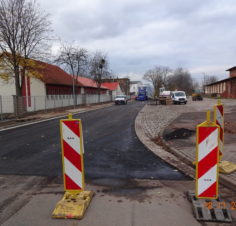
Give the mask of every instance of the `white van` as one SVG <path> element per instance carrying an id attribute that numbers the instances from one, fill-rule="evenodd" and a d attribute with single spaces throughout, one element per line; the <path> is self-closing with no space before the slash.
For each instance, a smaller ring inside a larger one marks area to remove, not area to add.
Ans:
<path id="1" fill-rule="evenodd" d="M 174 104 L 179 104 L 183 103 L 185 104 L 187 103 L 187 99 L 186 95 L 184 91 L 173 91 L 172 93 L 171 91 L 171 96 Z"/>

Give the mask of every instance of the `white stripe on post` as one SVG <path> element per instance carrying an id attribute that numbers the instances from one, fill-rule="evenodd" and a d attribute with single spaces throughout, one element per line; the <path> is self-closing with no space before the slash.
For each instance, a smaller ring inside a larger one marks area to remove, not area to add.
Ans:
<path id="1" fill-rule="evenodd" d="M 198 161 L 200 161 L 209 154 L 212 150 L 216 148 L 218 144 L 218 129 L 215 129 L 207 138 L 200 143 L 198 149 L 199 147 Z"/>
<path id="2" fill-rule="evenodd" d="M 216 121 L 217 119 L 218 123 L 222 129 L 223 127 L 224 129 L 223 120 L 223 116 L 217 107 L 216 108 Z"/>
<path id="3" fill-rule="evenodd" d="M 199 195 L 206 190 L 213 184 L 215 183 L 217 178 L 216 179 L 217 175 L 216 173 L 217 171 L 217 165 L 215 165 L 200 178 L 198 180 L 198 195 Z"/>
<path id="4" fill-rule="evenodd" d="M 63 140 L 69 145 L 79 154 L 81 154 L 80 151 L 80 139 L 76 134 L 71 131 L 71 129 L 67 127 L 63 122 L 62 124 L 62 128 Z"/>
<path id="5" fill-rule="evenodd" d="M 71 163 L 71 162 L 67 160 L 68 159 L 64 157 L 65 174 L 75 183 L 81 188 L 82 188 L 82 173 L 72 164 Z"/>

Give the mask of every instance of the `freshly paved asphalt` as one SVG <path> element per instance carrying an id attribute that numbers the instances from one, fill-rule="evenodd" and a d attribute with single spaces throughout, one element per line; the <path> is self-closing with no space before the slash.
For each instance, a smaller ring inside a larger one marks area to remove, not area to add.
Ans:
<path id="1" fill-rule="evenodd" d="M 82 119 L 85 145 L 85 173 L 87 179 L 111 178 L 122 179 L 138 178 L 141 179 L 180 179 L 180 180 L 188 178 L 161 160 L 153 153 L 147 149 L 138 139 L 135 133 L 134 126 L 134 121 L 137 114 L 143 106 L 143 102 L 133 102 L 126 105 L 112 106 L 106 108 L 79 114 L 73 117 Z M 21 175 L 61 176 L 62 172 L 61 164 L 59 119 L 49 121 L 10 130 L 0 132 L 0 174 Z"/>

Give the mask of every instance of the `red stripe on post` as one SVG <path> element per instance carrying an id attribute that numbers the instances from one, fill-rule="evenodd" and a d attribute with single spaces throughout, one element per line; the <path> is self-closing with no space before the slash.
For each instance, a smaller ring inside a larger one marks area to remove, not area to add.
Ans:
<path id="1" fill-rule="evenodd" d="M 217 196 L 216 191 L 217 193 L 217 184 L 215 181 L 210 187 L 200 194 L 199 193 L 198 197 L 215 197 Z"/>
<path id="2" fill-rule="evenodd" d="M 221 105 L 217 106 L 217 107 L 223 117 L 223 105 Z"/>
<path id="3" fill-rule="evenodd" d="M 218 146 L 214 149 L 205 157 L 198 163 L 198 180 L 201 177 L 207 172 L 214 166 L 217 164 L 217 158 Z"/>
<path id="4" fill-rule="evenodd" d="M 80 171 L 82 171 L 82 168 L 81 157 L 68 143 L 63 140 L 64 155 L 76 168 Z"/>
<path id="5" fill-rule="evenodd" d="M 224 128 L 220 127 L 220 140 L 223 141 L 223 129 Z"/>
<path id="6" fill-rule="evenodd" d="M 71 181 L 71 178 L 65 174 L 65 181 L 66 189 L 71 190 L 77 190 L 75 189 L 81 190 L 82 188 L 76 184 L 72 179 Z"/>
<path id="7" fill-rule="evenodd" d="M 199 133 L 198 144 L 200 143 L 208 137 L 213 131 L 217 129 L 217 127 L 199 127 Z"/>
<path id="8" fill-rule="evenodd" d="M 77 121 L 63 121 L 64 124 L 69 128 L 70 128 L 71 131 L 79 137 L 80 137 L 80 133 L 79 122 Z"/>

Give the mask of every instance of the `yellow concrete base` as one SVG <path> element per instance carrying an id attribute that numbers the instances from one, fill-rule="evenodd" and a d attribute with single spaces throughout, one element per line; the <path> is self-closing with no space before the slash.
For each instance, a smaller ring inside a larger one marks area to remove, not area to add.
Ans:
<path id="1" fill-rule="evenodd" d="M 82 192 L 75 194 L 71 194 L 73 193 L 66 192 L 63 197 L 57 204 L 53 212 L 52 217 L 55 218 L 61 218 L 66 219 L 70 218 L 71 219 L 73 218 L 78 219 L 82 219 L 84 215 L 86 210 L 90 203 L 94 193 L 91 191 L 82 191 Z"/>
<path id="2" fill-rule="evenodd" d="M 228 161 L 221 161 L 219 164 L 219 169 L 220 173 L 229 174 L 235 171 L 236 171 L 236 164 L 232 163 Z"/>

